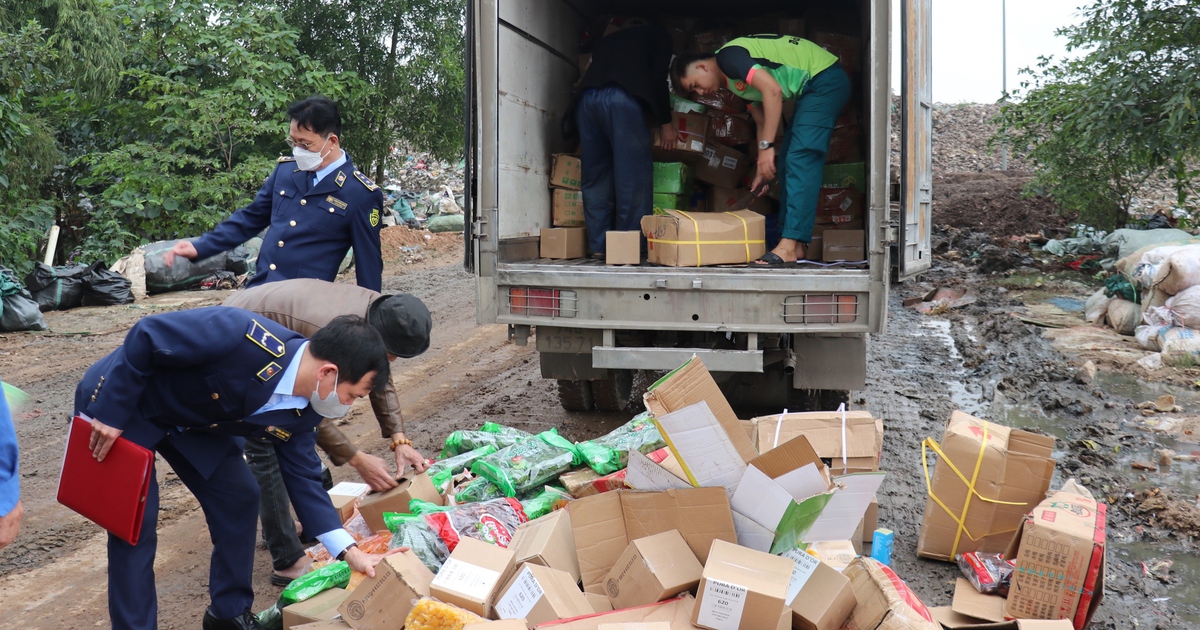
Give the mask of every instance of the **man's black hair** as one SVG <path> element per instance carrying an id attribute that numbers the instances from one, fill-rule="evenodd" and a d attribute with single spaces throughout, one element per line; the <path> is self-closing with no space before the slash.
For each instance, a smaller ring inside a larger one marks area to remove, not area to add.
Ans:
<path id="1" fill-rule="evenodd" d="M 692 51 L 685 51 L 675 56 L 672 66 L 671 78 L 674 85 L 678 87 L 682 79 L 686 75 L 688 67 L 694 63 L 715 57 L 714 53 L 708 53 Z"/>
<path id="2" fill-rule="evenodd" d="M 310 130 L 322 136 L 326 136 L 332 134 L 341 136 L 341 121 L 339 109 L 336 103 L 328 98 L 320 96 L 313 96 L 288 106 L 287 113 L 290 119 L 296 122 L 298 127 Z"/>
<path id="3" fill-rule="evenodd" d="M 359 315 L 343 315 L 334 319 L 311 337 L 308 350 L 317 359 L 330 362 L 338 367 L 340 382 L 357 383 L 370 372 L 375 372 L 371 390 L 378 392 L 383 390 L 390 378 L 389 365 L 386 348 L 378 331 Z"/>

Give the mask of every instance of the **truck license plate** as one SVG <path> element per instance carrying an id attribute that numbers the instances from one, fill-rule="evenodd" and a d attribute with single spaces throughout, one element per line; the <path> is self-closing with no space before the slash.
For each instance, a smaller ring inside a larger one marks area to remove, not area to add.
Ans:
<path id="1" fill-rule="evenodd" d="M 538 352 L 567 353 L 591 353 L 594 346 L 603 345 L 603 332 L 599 330 L 587 329 L 576 329 L 539 326 L 536 330 L 536 344 Z"/>

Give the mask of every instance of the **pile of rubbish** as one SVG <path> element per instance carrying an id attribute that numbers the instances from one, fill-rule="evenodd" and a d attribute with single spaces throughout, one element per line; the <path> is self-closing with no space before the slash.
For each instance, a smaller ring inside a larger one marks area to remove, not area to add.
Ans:
<path id="1" fill-rule="evenodd" d="M 73 264 L 55 267 L 40 262 L 25 278 L 23 285 L 10 269 L 0 267 L 0 331 L 12 332 L 25 330 L 42 331 L 48 328 L 42 315 L 46 311 L 65 310 L 79 306 L 102 306 L 128 304 L 135 301 L 130 281 L 119 272 L 109 269 L 103 261 L 97 261 L 89 265 Z"/>
<path id="2" fill-rule="evenodd" d="M 1105 506 L 1072 480 L 1046 499 L 1055 468 L 1052 438 L 1015 430 L 955 412 L 939 442 L 927 438 L 922 448 L 937 453 L 917 554 L 958 564 L 962 573 L 952 606 L 931 609 L 890 567 L 894 532 L 879 524 L 876 493 L 886 473 L 879 470 L 884 424 L 865 411 L 786 413 L 739 421 L 700 359 L 694 358 L 656 383 L 644 396 L 645 410 L 617 429 L 597 439 L 573 444 L 550 429 L 536 435 L 493 422 L 447 435 L 441 456 L 428 471 L 402 479 L 398 488 L 372 494 L 365 484 L 339 483 L 329 493 L 360 548 L 373 553 L 406 546 L 409 550 L 387 556 L 372 578 L 353 571 L 318 545 L 308 550 L 315 569 L 293 581 L 258 619 L 266 628 L 306 630 L 397 628 L 420 630 L 618 629 L 881 628 L 892 630 L 982 627 L 1017 630 L 1012 618 L 1057 620 L 1038 627 L 1080 630 L 1091 619 L 1103 595 Z M 1052 559 L 1041 552 L 1049 538 L 1061 552 Z"/>
<path id="3" fill-rule="evenodd" d="M 385 199 L 384 225 L 406 225 L 413 229 L 427 228 L 432 232 L 459 232 L 463 231 L 464 181 L 464 165 L 462 161 L 456 164 L 434 160 L 430 155 L 421 153 L 409 153 L 401 162 L 400 168 L 387 174 L 384 181 Z"/>

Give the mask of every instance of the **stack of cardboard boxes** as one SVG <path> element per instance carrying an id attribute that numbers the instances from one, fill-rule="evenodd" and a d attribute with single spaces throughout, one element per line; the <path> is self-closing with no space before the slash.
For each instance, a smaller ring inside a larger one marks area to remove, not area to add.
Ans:
<path id="1" fill-rule="evenodd" d="M 552 228 L 542 228 L 540 236 L 540 257 L 550 259 L 564 259 L 581 258 L 586 255 L 586 243 L 585 220 L 580 182 L 582 176 L 580 158 L 571 155 L 555 154 L 552 158 L 552 167 L 550 181 L 552 200 Z"/>

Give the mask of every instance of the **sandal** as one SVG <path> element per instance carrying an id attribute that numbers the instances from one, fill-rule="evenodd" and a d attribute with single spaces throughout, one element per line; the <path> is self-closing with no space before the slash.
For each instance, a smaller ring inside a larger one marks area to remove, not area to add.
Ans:
<path id="1" fill-rule="evenodd" d="M 275 586 L 286 587 L 296 578 L 291 578 L 272 572 L 270 579 L 270 583 Z"/>
<path id="2" fill-rule="evenodd" d="M 768 252 L 748 265 L 752 267 L 781 267 L 790 264 L 785 261 L 779 256 L 773 252 Z"/>

